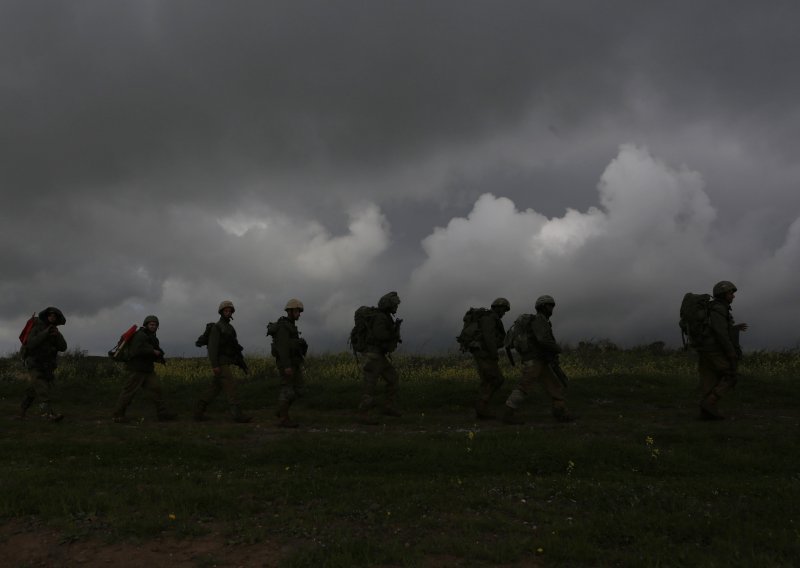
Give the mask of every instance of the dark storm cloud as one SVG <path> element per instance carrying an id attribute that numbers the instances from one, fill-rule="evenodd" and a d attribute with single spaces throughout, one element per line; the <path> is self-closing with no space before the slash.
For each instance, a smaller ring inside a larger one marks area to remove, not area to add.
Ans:
<path id="1" fill-rule="evenodd" d="M 791 282 L 792 225 L 800 215 L 797 122 L 800 118 L 800 79 L 792 67 L 800 55 L 795 2 L 709 2 L 232 2 L 143 0 L 127 2 L 6 2 L 0 5 L 0 184 L 4 238 L 0 253 L 4 269 L 0 318 L 13 323 L 36 306 L 60 302 L 79 318 L 69 321 L 87 346 L 99 343 L 106 323 L 157 310 L 173 333 L 189 336 L 202 321 L 178 324 L 199 304 L 213 308 L 222 297 L 257 306 L 239 317 L 244 330 L 261 338 L 260 325 L 246 317 L 273 317 L 288 297 L 301 295 L 310 307 L 303 320 L 320 345 L 336 346 L 354 307 L 392 289 L 409 290 L 418 306 L 403 304 L 428 334 L 445 330 L 430 317 L 443 294 L 456 320 L 463 304 L 494 296 L 493 283 L 474 277 L 449 226 L 467 226 L 462 238 L 488 242 L 496 231 L 471 221 L 473 209 L 522 227 L 500 239 L 497 274 L 522 278 L 548 268 L 537 261 L 509 269 L 544 219 L 567 240 L 579 238 L 586 222 L 596 222 L 597 184 L 613 162 L 631 156 L 619 146 L 653 154 L 653 162 L 695 172 L 717 215 L 704 236 L 643 249 L 680 256 L 683 246 L 699 252 L 683 264 L 711 279 L 716 268 L 743 276 L 765 267 L 782 278 L 776 289 L 784 291 Z M 600 298 L 612 298 L 626 267 L 617 235 L 602 233 L 604 246 L 563 253 L 550 281 L 589 277 L 603 283 Z M 637 306 L 615 330 L 624 339 L 656 332 L 667 318 L 657 313 L 638 287 L 622 286 Z M 565 329 L 576 335 L 598 321 L 620 322 L 616 314 L 565 286 L 574 308 Z M 656 285 L 646 273 L 633 282 L 668 296 L 679 283 L 668 277 Z M 761 341 L 785 344 L 786 323 Z M 617 182 L 623 195 L 638 196 L 634 183 Z M 631 229 L 626 238 L 647 241 L 647 231 Z M 660 275 L 644 258 L 630 263 Z M 641 188 L 663 187 L 645 175 Z M 611 227 L 632 227 L 609 216 Z M 640 208 L 651 215 L 658 200 Z M 530 215 L 509 213 L 507 203 Z"/>

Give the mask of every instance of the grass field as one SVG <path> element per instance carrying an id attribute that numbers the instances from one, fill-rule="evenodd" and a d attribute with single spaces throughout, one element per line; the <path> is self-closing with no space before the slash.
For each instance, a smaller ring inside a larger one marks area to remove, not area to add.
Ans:
<path id="1" fill-rule="evenodd" d="M 153 410 L 140 396 L 129 410 L 133 423 L 113 424 L 109 417 L 123 380 L 123 372 L 106 361 L 73 355 L 64 359 L 53 391 L 58 408 L 67 418 L 57 425 L 38 419 L 12 420 L 25 386 L 12 359 L 0 360 L 0 401 L 4 417 L 0 434 L 0 555 L 8 566 L 138 565 L 181 566 L 794 566 L 800 560 L 800 352 L 752 353 L 743 361 L 738 389 L 719 405 L 729 419 L 719 422 L 699 421 L 693 356 L 655 346 L 621 351 L 603 343 L 584 345 L 565 354 L 562 364 L 571 378 L 568 406 L 580 418 L 573 424 L 556 424 L 541 391 L 534 393 L 521 413 L 527 424 L 519 426 L 474 421 L 471 407 L 477 382 L 470 360 L 459 356 L 394 358 L 401 375 L 402 416 L 375 427 L 355 425 L 352 412 L 360 397 L 360 384 L 350 355 L 324 355 L 307 361 L 309 393 L 292 408 L 301 428 L 289 431 L 273 426 L 278 386 L 271 360 L 250 360 L 252 372 L 241 384 L 242 400 L 255 422 L 241 426 L 226 420 L 222 398 L 211 405 L 211 422 L 193 423 L 190 408 L 211 376 L 205 360 L 172 360 L 159 369 L 168 403 L 181 415 L 175 423 L 156 423 Z M 507 382 L 493 405 L 498 412 L 519 371 L 505 366 Z"/>

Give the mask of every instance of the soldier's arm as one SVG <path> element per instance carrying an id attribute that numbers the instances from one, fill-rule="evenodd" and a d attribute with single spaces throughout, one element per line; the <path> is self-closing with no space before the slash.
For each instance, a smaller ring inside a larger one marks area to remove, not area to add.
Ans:
<path id="1" fill-rule="evenodd" d="M 37 323 L 31 330 L 26 343 L 28 349 L 35 349 L 42 345 L 45 342 L 49 335 L 49 326 L 43 325 Z"/>
<path id="2" fill-rule="evenodd" d="M 56 348 L 58 352 L 65 352 L 67 349 L 67 344 L 65 339 L 63 335 L 59 332 L 57 333 Z"/>
<path id="3" fill-rule="evenodd" d="M 556 354 L 561 353 L 561 348 L 556 341 L 553 335 L 551 327 L 547 321 L 538 317 L 534 319 L 532 326 L 533 333 L 537 343 L 541 349 Z"/>
<path id="4" fill-rule="evenodd" d="M 495 319 L 491 314 L 487 314 L 480 319 L 479 323 L 481 334 L 486 350 L 491 353 L 496 353 L 499 347 L 496 336 L 495 325 Z"/>
<path id="5" fill-rule="evenodd" d="M 277 354 L 277 361 L 279 365 L 289 366 L 291 359 L 290 347 L 291 345 L 291 338 L 290 333 L 286 326 L 287 325 L 280 325 L 275 335 L 275 343 Z"/>
<path id="6" fill-rule="evenodd" d="M 728 316 L 727 309 L 720 304 L 711 306 L 709 321 L 709 327 L 713 337 L 720 349 L 730 358 L 736 358 L 736 349 L 729 335 L 728 326 Z"/>
<path id="7" fill-rule="evenodd" d="M 208 344 L 208 355 L 212 369 L 219 368 L 220 364 L 219 359 L 220 335 L 220 331 L 217 325 L 213 325 L 210 330 Z"/>
<path id="8" fill-rule="evenodd" d="M 379 343 L 391 342 L 397 338 L 397 331 L 390 317 L 385 314 L 380 314 L 373 319 L 372 326 L 372 337 Z"/>

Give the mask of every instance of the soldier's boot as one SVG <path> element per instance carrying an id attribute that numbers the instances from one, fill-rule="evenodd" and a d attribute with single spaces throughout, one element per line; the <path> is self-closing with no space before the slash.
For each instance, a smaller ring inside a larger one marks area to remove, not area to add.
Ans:
<path id="1" fill-rule="evenodd" d="M 201 399 L 197 403 L 194 410 L 193 417 L 194 421 L 206 421 L 210 419 L 204 414 L 209 403 Z"/>
<path id="2" fill-rule="evenodd" d="M 20 420 L 24 420 L 27 412 L 30 407 L 34 402 L 35 398 L 28 395 L 27 394 L 20 404 L 20 408 L 19 412 L 15 417 L 15 419 Z"/>
<path id="3" fill-rule="evenodd" d="M 42 417 L 51 422 L 58 422 L 63 421 L 64 415 L 55 411 L 48 403 L 47 405 L 42 407 L 43 410 Z"/>
<path id="4" fill-rule="evenodd" d="M 701 412 L 701 418 L 705 420 L 723 420 L 724 416 L 718 411 L 717 404 L 719 397 L 713 393 L 710 393 L 707 397 L 702 400 L 700 404 Z"/>
<path id="5" fill-rule="evenodd" d="M 279 407 L 276 413 L 279 419 L 277 426 L 285 428 L 297 428 L 299 425 L 291 420 L 289 414 L 289 410 L 290 404 L 286 402 L 281 402 Z"/>
<path id="6" fill-rule="evenodd" d="M 369 409 L 359 409 L 359 410 L 356 416 L 356 422 L 360 424 L 367 425 L 377 425 L 380 423 L 378 419 L 371 415 Z"/>
<path id="7" fill-rule="evenodd" d="M 382 414 L 387 416 L 396 417 L 402 417 L 402 413 L 398 410 L 392 405 L 386 405 L 382 410 Z"/>
<path id="8" fill-rule="evenodd" d="M 570 414 L 565 407 L 553 407 L 552 413 L 556 421 L 563 423 L 573 422 L 575 420 L 575 416 Z"/>
<path id="9" fill-rule="evenodd" d="M 231 405 L 230 410 L 233 421 L 237 423 L 248 423 L 252 421 L 252 417 L 243 414 L 241 409 L 239 405 Z"/>
<path id="10" fill-rule="evenodd" d="M 475 404 L 476 419 L 481 420 L 492 420 L 497 417 L 488 410 L 488 402 L 483 400 L 478 400 Z"/>
<path id="11" fill-rule="evenodd" d="M 506 405 L 502 418 L 502 422 L 506 424 L 515 425 L 519 425 L 524 424 L 524 420 L 517 415 L 516 414 L 516 409 L 510 407 Z"/>

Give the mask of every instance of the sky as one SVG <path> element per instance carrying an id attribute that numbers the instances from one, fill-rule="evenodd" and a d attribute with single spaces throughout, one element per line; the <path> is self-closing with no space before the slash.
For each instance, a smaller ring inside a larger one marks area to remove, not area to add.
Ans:
<path id="1" fill-rule="evenodd" d="M 751 326 L 742 339 L 745 350 L 798 348 L 800 262 L 800 36 L 796 32 L 800 4 L 789 1 L 512 1 L 341 1 L 81 0 L 0 2 L 0 259 L 0 354 L 16 351 L 20 330 L 31 313 L 57 305 L 68 319 L 62 331 L 71 347 L 103 355 L 129 326 L 155 313 L 166 355 L 203 356 L 193 343 L 224 299 L 234 301 L 238 338 L 252 356 L 268 354 L 265 325 L 280 316 L 287 299 L 298 298 L 307 306 L 298 325 L 315 353 L 345 350 L 354 310 L 395 289 L 400 295 L 406 353 L 454 351 L 464 312 L 503 296 L 511 301 L 506 327 L 545 293 L 558 302 L 552 320 L 556 338 L 565 343 L 606 339 L 625 347 L 659 341 L 679 345 L 678 310 L 684 292 L 709 292 L 718 280 L 731 280 L 740 288 L 733 306 L 735 319 Z"/>

